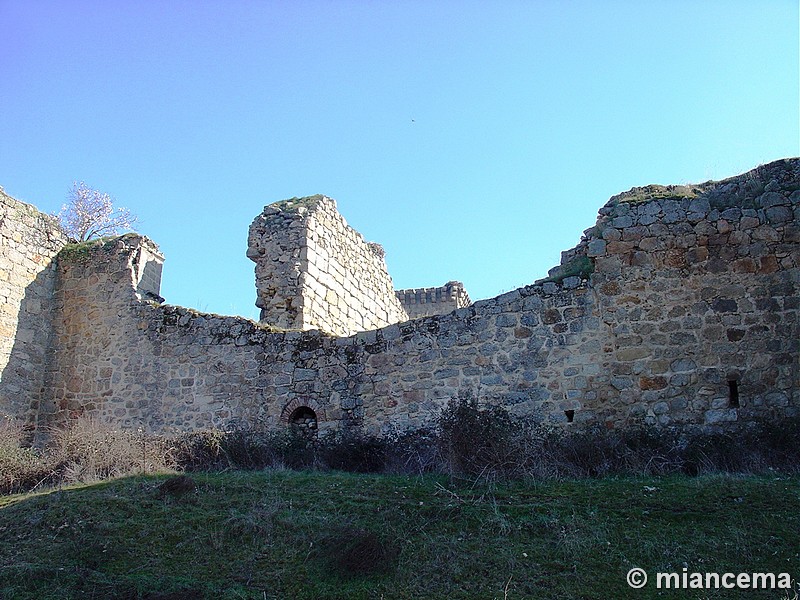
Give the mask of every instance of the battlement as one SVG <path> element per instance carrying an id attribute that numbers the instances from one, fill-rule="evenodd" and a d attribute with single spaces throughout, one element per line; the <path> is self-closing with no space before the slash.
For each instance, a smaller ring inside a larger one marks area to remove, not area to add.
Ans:
<path id="1" fill-rule="evenodd" d="M 440 287 L 403 289 L 395 291 L 396 295 L 409 317 L 412 319 L 443 314 L 471 305 L 471 301 L 462 283 L 457 281 L 451 281 Z"/>

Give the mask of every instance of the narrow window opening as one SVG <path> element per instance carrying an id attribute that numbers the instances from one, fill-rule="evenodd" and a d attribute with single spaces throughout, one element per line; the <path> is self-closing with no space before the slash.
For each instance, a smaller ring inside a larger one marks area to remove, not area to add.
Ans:
<path id="1" fill-rule="evenodd" d="M 729 394 L 729 406 L 732 408 L 737 408 L 740 406 L 739 401 L 739 396 L 738 381 L 734 380 L 728 380 Z"/>
<path id="2" fill-rule="evenodd" d="M 567 423 L 572 423 L 574 419 L 575 410 L 565 410 L 564 413 L 567 419 Z"/>

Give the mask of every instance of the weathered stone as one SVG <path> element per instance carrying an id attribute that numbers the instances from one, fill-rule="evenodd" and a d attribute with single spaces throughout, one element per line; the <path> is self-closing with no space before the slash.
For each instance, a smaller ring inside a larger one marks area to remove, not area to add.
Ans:
<path id="1" fill-rule="evenodd" d="M 715 298 L 711 304 L 711 308 L 716 312 L 735 312 L 738 310 L 738 306 L 736 300 L 729 298 Z"/>
<path id="2" fill-rule="evenodd" d="M 606 251 L 606 241 L 602 239 L 593 239 L 587 246 L 587 255 L 591 257 L 604 256 Z"/>
<path id="3" fill-rule="evenodd" d="M 766 209 L 766 216 L 768 221 L 772 223 L 783 223 L 791 221 L 795 218 L 792 209 L 787 206 L 774 206 Z"/>
<path id="4" fill-rule="evenodd" d="M 651 352 L 650 350 L 644 347 L 631 347 L 617 350 L 616 355 L 617 360 L 625 362 L 636 360 L 649 356 Z"/>
<path id="5" fill-rule="evenodd" d="M 735 409 L 713 409 L 705 412 L 705 423 L 711 425 L 733 422 L 737 421 L 738 417 L 738 410 L 734 408 Z"/>
<path id="6" fill-rule="evenodd" d="M 266 314 L 294 309 L 307 323 L 352 323 L 370 329 L 345 338 L 312 331 L 279 332 L 244 319 L 217 316 L 146 302 L 135 286 L 137 262 L 149 244 L 135 235 L 89 251 L 85 261 L 61 264 L 48 275 L 32 265 L 47 265 L 47 251 L 25 247 L 27 226 L 4 213 L 0 219 L 0 335 L 10 357 L 0 379 L 0 411 L 23 410 L 47 426 L 83 412 L 111 424 L 156 430 L 240 426 L 280 427 L 291 418 L 325 432 L 347 424 L 374 432 L 429 424 L 452 397 L 473 394 L 513 408 L 515 413 L 566 425 L 564 410 L 575 410 L 573 426 L 596 422 L 622 427 L 636 414 L 656 425 L 736 425 L 739 419 L 800 414 L 800 395 L 792 390 L 797 361 L 799 254 L 800 232 L 778 207 L 794 210 L 800 196 L 755 210 L 750 197 L 738 197 L 739 183 L 755 176 L 788 187 L 796 186 L 799 161 L 785 161 L 728 182 L 692 187 L 694 197 L 648 198 L 646 188 L 634 193 L 635 201 L 613 200 L 576 248 L 563 253 L 563 265 L 582 266 L 580 278 L 559 267 L 551 279 L 458 309 L 458 286 L 415 290 L 415 306 L 456 307 L 454 312 L 386 325 L 393 318 L 386 300 L 395 291 L 376 287 L 373 268 L 381 253 L 358 236 L 340 245 L 331 232 L 350 235 L 317 199 L 306 206 L 271 208 L 257 218 L 249 254 L 270 266 L 257 268 L 258 304 Z M 729 380 L 735 370 L 744 414 L 729 405 Z M 46 390 L 41 402 L 21 400 L 33 386 Z M 30 284 L 38 272 L 51 287 Z M 5 211 L 17 205 L 0 197 Z M 580 262 L 605 247 L 605 254 Z M 786 198 L 783 187 L 772 190 Z"/>
<path id="7" fill-rule="evenodd" d="M 663 389 L 667 387 L 667 381 L 665 377 L 661 376 L 657 376 L 653 377 L 641 377 L 639 380 L 639 385 L 640 389 L 645 390 L 659 390 Z"/>

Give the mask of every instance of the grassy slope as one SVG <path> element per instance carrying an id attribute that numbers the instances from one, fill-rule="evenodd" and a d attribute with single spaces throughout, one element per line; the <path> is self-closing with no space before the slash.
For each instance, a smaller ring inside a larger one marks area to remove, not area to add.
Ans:
<path id="1" fill-rule="evenodd" d="M 46 493 L 0 498 L 0 597 L 7 598 L 474 598 L 625 598 L 659 597 L 652 583 L 644 590 L 630 590 L 624 576 L 633 565 L 656 571 L 742 571 L 800 572 L 800 478 L 725 476 L 609 479 L 482 486 L 455 485 L 446 479 L 286 472 L 197 474 L 198 489 L 179 495 L 159 492 L 163 477 L 139 477 Z M 367 574 L 346 573 L 337 563 L 371 531 L 385 545 L 368 547 L 369 558 L 360 567 L 383 566 Z M 795 598 L 794 593 L 768 592 L 693 591 L 664 592 L 664 598 Z"/>

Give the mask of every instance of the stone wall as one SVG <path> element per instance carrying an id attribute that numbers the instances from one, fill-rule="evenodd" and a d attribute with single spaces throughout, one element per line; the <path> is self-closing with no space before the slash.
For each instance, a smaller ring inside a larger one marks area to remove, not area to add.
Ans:
<path id="1" fill-rule="evenodd" d="M 106 422 L 136 427 L 136 423 L 121 418 L 130 413 L 143 420 L 148 410 L 159 412 L 164 394 L 148 386 L 148 381 L 159 377 L 157 346 L 152 345 L 142 334 L 144 328 L 137 311 L 151 311 L 158 307 L 161 256 L 157 246 L 146 238 L 132 233 L 121 237 L 65 246 L 57 256 L 55 266 L 56 289 L 53 298 L 54 312 L 52 345 L 56 350 L 48 364 L 46 379 L 48 384 L 39 415 L 39 427 L 60 425 L 83 414 L 96 416 Z M 143 374 L 136 370 L 137 365 L 146 365 L 151 373 Z"/>
<path id="2" fill-rule="evenodd" d="M 55 286 L 53 258 L 67 240 L 54 218 L 40 212 L 34 207 L 11 198 L 0 189 L 0 417 L 12 416 L 31 426 L 41 401 L 45 370 L 51 345 L 52 299 Z"/>
<path id="3" fill-rule="evenodd" d="M 260 322 L 288 329 L 318 329 L 337 335 L 348 335 L 409 319 L 394 293 L 392 282 L 385 265 L 383 249 L 377 244 L 365 242 L 361 235 L 350 227 L 336 209 L 335 201 L 323 195 L 278 202 L 266 207 L 251 225 L 248 241 L 248 256 L 256 262 L 257 305 L 261 310 Z"/>
<path id="4" fill-rule="evenodd" d="M 111 423 L 157 431 L 220 427 L 283 427 L 302 416 L 304 423 L 313 415 L 321 431 L 350 424 L 375 432 L 418 427 L 430 422 L 451 398 L 468 395 L 556 426 L 599 424 L 612 429 L 642 422 L 660 426 L 729 428 L 758 419 L 779 419 L 800 414 L 800 293 L 800 159 L 779 161 L 730 180 L 696 186 L 636 188 L 611 199 L 576 248 L 563 254 L 561 263 L 546 280 L 442 315 L 415 319 L 339 338 L 320 331 L 282 331 L 244 319 L 205 314 L 148 301 L 136 292 L 134 261 L 144 241 L 133 236 L 94 248 L 86 260 L 59 262 L 58 306 L 63 313 L 56 326 L 57 361 L 52 364 L 53 395 L 43 422 L 56 423 L 85 412 Z M 257 259 L 269 246 L 253 226 L 249 253 Z"/>
<path id="5" fill-rule="evenodd" d="M 396 291 L 396 295 L 410 319 L 445 314 L 454 310 L 468 306 L 472 303 L 462 283 L 457 281 L 450 281 L 443 286 L 432 288 L 417 288 L 400 290 Z"/>

